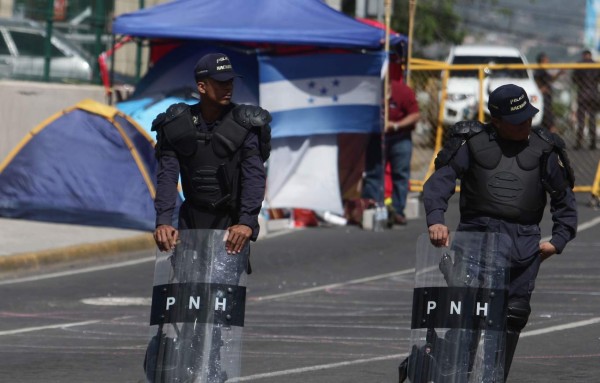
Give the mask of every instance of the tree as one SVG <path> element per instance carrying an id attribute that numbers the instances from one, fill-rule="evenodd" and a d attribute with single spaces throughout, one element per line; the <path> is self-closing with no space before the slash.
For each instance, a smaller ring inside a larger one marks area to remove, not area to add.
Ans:
<path id="1" fill-rule="evenodd" d="M 413 30 L 414 41 L 416 45 L 425 46 L 435 43 L 443 43 L 458 44 L 462 42 L 465 33 L 461 26 L 461 17 L 454 12 L 454 6 L 455 0 L 418 0 L 415 15 Z M 394 0 L 394 12 L 391 23 L 391 28 L 408 36 L 409 24 L 409 0 Z"/>

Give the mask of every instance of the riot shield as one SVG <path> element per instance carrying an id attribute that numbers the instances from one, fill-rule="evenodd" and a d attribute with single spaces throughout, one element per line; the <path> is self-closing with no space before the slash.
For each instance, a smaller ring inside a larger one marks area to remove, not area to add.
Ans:
<path id="1" fill-rule="evenodd" d="M 411 349 L 407 362 L 407 379 L 414 383 L 475 383 L 504 382 L 505 330 L 508 289 L 508 267 L 512 242 L 507 235 L 497 233 L 455 232 L 450 248 L 437 248 L 431 245 L 428 234 L 421 235 L 418 241 L 411 332 Z"/>
<path id="2" fill-rule="evenodd" d="M 154 383 L 222 383 L 241 375 L 241 343 L 244 320 L 248 253 L 248 245 L 241 253 L 233 255 L 227 254 L 225 247 L 226 230 L 181 230 L 176 248 L 171 252 L 157 252 L 150 322 L 151 330 L 151 339 L 146 352 L 145 367 L 147 381 Z"/>

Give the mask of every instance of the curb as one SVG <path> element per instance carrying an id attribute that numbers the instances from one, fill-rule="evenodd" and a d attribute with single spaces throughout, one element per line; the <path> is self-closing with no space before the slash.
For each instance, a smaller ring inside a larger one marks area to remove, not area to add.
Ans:
<path id="1" fill-rule="evenodd" d="M 96 243 L 90 243 L 34 252 L 30 252 L 22 253 L 0 257 L 0 271 L 26 270 L 37 269 L 43 266 L 78 259 L 86 259 L 111 255 L 123 252 L 149 250 L 155 249 L 155 243 L 152 234 L 142 234 L 133 237 Z"/>

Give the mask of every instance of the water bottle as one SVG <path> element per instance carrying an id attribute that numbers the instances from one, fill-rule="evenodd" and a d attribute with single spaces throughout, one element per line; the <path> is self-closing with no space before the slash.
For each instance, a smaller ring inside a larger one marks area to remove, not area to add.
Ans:
<path id="1" fill-rule="evenodd" d="M 384 206 L 377 206 L 376 209 L 373 219 L 374 219 L 373 226 L 373 230 L 379 232 L 384 230 L 386 226 L 388 217 L 388 213 L 386 207 Z"/>

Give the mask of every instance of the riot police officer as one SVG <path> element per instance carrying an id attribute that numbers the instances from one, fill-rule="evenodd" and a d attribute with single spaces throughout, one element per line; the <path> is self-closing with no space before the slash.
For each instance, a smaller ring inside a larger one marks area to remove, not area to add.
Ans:
<path id="1" fill-rule="evenodd" d="M 448 201 L 455 191 L 456 180 L 460 178 L 460 221 L 457 231 L 500 232 L 511 237 L 513 244 L 510 259 L 505 370 L 506 379 L 521 330 L 525 327 L 531 310 L 530 299 L 541 262 L 554 254 L 560 254 L 568 242 L 576 236 L 577 212 L 573 191 L 574 179 L 563 141 L 556 135 L 541 128 L 532 128 L 532 118 L 539 111 L 530 102 L 525 90 L 509 83 L 494 90 L 489 97 L 488 107 L 492 122 L 484 125 L 476 121 L 462 121 L 454 126 L 444 147 L 438 154 L 435 162 L 436 170 L 424 185 L 424 203 L 430 240 L 434 246 L 449 246 L 449 230 L 444 221 L 444 214 L 448 206 Z M 541 243 L 540 224 L 549 194 L 553 224 L 551 241 Z"/>
<path id="2" fill-rule="evenodd" d="M 248 240 L 256 240 L 259 232 L 258 217 L 264 196 L 266 178 L 264 164 L 270 153 L 270 114 L 258 106 L 246 105 L 236 105 L 231 102 L 234 78 L 238 77 L 228 57 L 221 53 L 211 53 L 202 57 L 195 66 L 194 73 L 201 102 L 191 106 L 181 103 L 171 106 L 154 120 L 152 130 L 157 132 L 156 152 L 158 160 L 157 186 L 155 202 L 156 217 L 155 242 L 160 250 L 165 251 L 174 248 L 178 237 L 178 230 L 172 225 L 177 197 L 177 184 L 180 173 L 185 200 L 179 210 L 178 229 L 219 229 L 228 231 L 226 250 L 231 253 L 239 253 Z"/>

